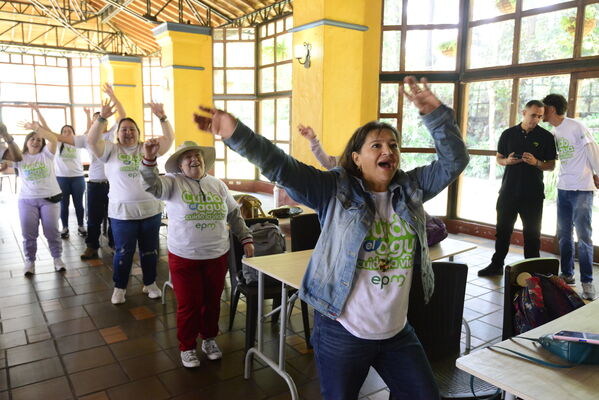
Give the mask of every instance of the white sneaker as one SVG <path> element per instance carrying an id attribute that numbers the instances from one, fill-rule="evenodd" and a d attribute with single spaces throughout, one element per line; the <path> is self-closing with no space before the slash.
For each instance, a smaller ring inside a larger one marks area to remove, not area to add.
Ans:
<path id="1" fill-rule="evenodd" d="M 205 339 L 202 343 L 201 350 L 206 354 L 208 359 L 211 360 L 217 360 L 222 358 L 222 353 L 214 339 Z"/>
<path id="2" fill-rule="evenodd" d="M 195 349 L 191 349 L 193 350 L 181 351 L 181 353 L 180 353 L 183 366 L 187 368 L 195 368 L 200 366 L 200 361 L 198 357 L 197 358 L 197 353 Z"/>
<path id="3" fill-rule="evenodd" d="M 31 275 L 35 274 L 35 262 L 30 260 L 25 260 L 24 269 L 24 275 Z"/>
<path id="4" fill-rule="evenodd" d="M 162 294 L 161 290 L 158 287 L 155 282 L 147 286 L 144 286 L 142 290 L 143 293 L 147 293 L 149 298 L 152 299 L 160 298 Z"/>
<path id="5" fill-rule="evenodd" d="M 582 298 L 588 300 L 594 300 L 596 296 L 596 294 L 593 282 L 582 282 L 583 293 L 582 294 Z"/>
<path id="6" fill-rule="evenodd" d="M 126 289 L 114 288 L 114 289 L 111 300 L 112 304 L 120 304 L 125 303 L 126 299 L 125 298 Z"/>
<path id="7" fill-rule="evenodd" d="M 58 258 L 54 258 L 54 268 L 56 272 L 64 271 L 66 270 L 66 266 L 60 257 Z"/>

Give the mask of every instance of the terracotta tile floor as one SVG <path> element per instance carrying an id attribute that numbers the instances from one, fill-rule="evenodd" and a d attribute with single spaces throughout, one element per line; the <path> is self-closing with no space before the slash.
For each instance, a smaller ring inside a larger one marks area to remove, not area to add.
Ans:
<path id="1" fill-rule="evenodd" d="M 256 360 L 251 380 L 243 379 L 244 318 L 245 304 L 240 302 L 232 331 L 227 331 L 230 291 L 227 277 L 227 287 L 222 297 L 220 326 L 223 330 L 216 339 L 224 353 L 223 359 L 215 362 L 208 361 L 201 352 L 202 366 L 190 371 L 182 367 L 177 346 L 175 314 L 176 305 L 172 291 L 167 289 L 166 306 L 143 295 L 140 268 L 134 268 L 127 293 L 127 302 L 119 306 L 111 305 L 112 279 L 111 253 L 103 248 L 101 261 L 81 262 L 79 256 L 85 246 L 84 239 L 74 235 L 64 242 L 64 259 L 69 270 L 65 273 L 54 273 L 45 239 L 40 237 L 36 275 L 28 279 L 22 276 L 23 260 L 21 238 L 15 196 L 5 190 L 0 195 L 2 222 L 0 226 L 0 356 L 0 399 L 136 399 L 290 399 L 284 380 Z M 476 347 L 498 341 L 501 334 L 503 291 L 501 278 L 478 278 L 476 272 L 487 265 L 493 252 L 493 241 L 458 235 L 460 239 L 475 242 L 477 249 L 456 257 L 455 261 L 467 263 L 470 267 L 464 314 L 472 329 L 472 345 Z M 287 366 L 296 382 L 301 398 L 310 400 L 320 398 L 317 374 L 312 354 L 306 347 L 303 337 L 301 315 L 298 308 L 292 315 L 287 343 Z M 375 372 L 371 371 L 361 391 L 361 399 L 380 400 L 389 398 L 385 385 Z M 161 256 L 158 268 L 158 283 L 160 287 L 168 275 L 164 230 L 161 234 Z M 276 354 L 276 330 L 266 325 L 266 352 Z M 522 248 L 512 247 L 507 263 L 522 258 Z M 69 221 L 75 224 L 74 212 Z"/>

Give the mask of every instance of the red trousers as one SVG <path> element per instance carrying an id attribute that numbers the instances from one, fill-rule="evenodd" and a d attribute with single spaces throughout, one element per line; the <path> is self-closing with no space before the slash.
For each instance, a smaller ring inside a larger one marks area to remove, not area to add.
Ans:
<path id="1" fill-rule="evenodd" d="M 177 321 L 179 349 L 184 351 L 196 348 L 196 342 L 198 335 L 205 339 L 217 336 L 218 332 L 218 323 L 220 312 L 220 300 L 224 285 L 224 281 L 227 270 L 227 253 L 215 259 L 201 260 L 194 260 L 183 258 L 169 252 L 168 257 L 171 279 L 177 300 Z"/>

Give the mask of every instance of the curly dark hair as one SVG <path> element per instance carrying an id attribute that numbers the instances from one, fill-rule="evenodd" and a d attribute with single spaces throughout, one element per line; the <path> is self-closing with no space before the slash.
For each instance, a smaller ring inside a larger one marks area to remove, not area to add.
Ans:
<path id="1" fill-rule="evenodd" d="M 566 114 L 568 103 L 565 97 L 559 94 L 553 94 L 553 93 L 546 96 L 542 101 L 546 106 L 552 106 L 555 108 L 557 115 L 561 116 Z"/>

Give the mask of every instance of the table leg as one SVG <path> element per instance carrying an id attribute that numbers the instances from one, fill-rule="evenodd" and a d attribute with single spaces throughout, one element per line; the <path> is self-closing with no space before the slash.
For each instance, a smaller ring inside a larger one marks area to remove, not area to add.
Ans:
<path id="1" fill-rule="evenodd" d="M 505 392 L 505 395 L 504 400 L 514 400 L 516 399 L 515 395 L 511 394 L 512 393 Z"/>

